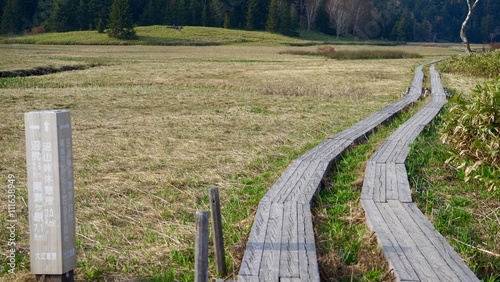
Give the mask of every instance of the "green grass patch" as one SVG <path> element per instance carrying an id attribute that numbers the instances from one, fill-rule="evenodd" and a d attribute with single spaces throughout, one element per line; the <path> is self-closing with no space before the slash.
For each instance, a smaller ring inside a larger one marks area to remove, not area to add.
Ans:
<path id="1" fill-rule="evenodd" d="M 437 229 L 459 253 L 479 278 L 488 281 L 497 281 L 500 270 L 500 238 L 496 235 L 500 234 L 500 211 L 498 207 L 500 203 L 500 191 L 489 191 L 482 189 L 483 185 L 475 181 L 464 182 L 463 178 L 465 174 L 464 170 L 455 168 L 445 163 L 447 159 L 451 156 L 448 152 L 452 149 L 439 141 L 440 135 L 437 128 L 442 125 L 439 119 L 429 126 L 412 146 L 412 150 L 406 163 L 410 182 L 412 186 L 412 197 L 421 210 L 427 215 Z"/>
<path id="2" fill-rule="evenodd" d="M 484 77 L 489 78 L 493 78 L 500 75 L 500 52 L 496 51 L 497 52 L 489 52 L 477 53 L 454 55 L 448 60 L 442 62 L 437 65 L 437 69 L 441 72 L 448 73 L 457 73 L 462 75 Z"/>
<path id="3" fill-rule="evenodd" d="M 342 160 L 337 163 L 328 179 L 328 183 L 315 200 L 313 211 L 317 240 L 317 250 L 321 267 L 328 277 L 334 278 L 338 281 L 382 281 L 389 276 L 387 262 L 383 257 L 374 237 L 366 227 L 363 209 L 359 201 L 366 163 L 375 150 L 389 134 L 414 114 L 423 103 L 419 102 L 417 106 L 404 113 L 388 124 L 379 128 L 373 135 L 369 137 L 368 142 L 357 146 L 343 156 Z"/>
<path id="4" fill-rule="evenodd" d="M 76 65 L 50 66 L 41 66 L 29 69 L 18 70 L 4 71 L 0 71 L 0 78 L 24 77 L 29 76 L 38 76 L 67 71 L 82 70 L 98 66 L 101 64 L 78 64 Z M 1 89 L 4 82 L 0 79 L 0 87 Z"/>
<path id="5" fill-rule="evenodd" d="M 31 36 L 20 36 L 4 38 L 0 42 L 6 44 L 39 44 L 62 45 L 149 45 L 172 46 L 205 46 L 228 45 L 284 45 L 303 46 L 311 44 L 306 41 L 281 35 L 255 31 L 248 31 L 216 28 L 187 26 L 180 30 L 173 29 L 167 26 L 146 26 L 135 28 L 138 38 L 134 40 L 123 40 L 111 38 L 105 33 L 99 33 L 96 31 L 78 31 L 58 33 L 44 33 Z"/>

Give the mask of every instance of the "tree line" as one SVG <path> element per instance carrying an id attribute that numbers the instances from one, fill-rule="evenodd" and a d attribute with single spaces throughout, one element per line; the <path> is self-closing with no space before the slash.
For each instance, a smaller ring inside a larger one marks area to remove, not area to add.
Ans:
<path id="1" fill-rule="evenodd" d="M 363 39 L 384 39 L 401 41 L 460 42 L 460 27 L 467 13 L 466 0 L 282 0 L 128 0 L 130 19 L 134 25 L 146 26 L 151 25 L 204 26 L 252 30 L 262 30 L 294 36 L 299 34 L 296 30 L 300 27 L 338 36 L 353 36 Z M 45 26 L 46 30 L 56 32 L 80 30 L 98 30 L 109 26 L 111 10 L 113 0 L 0 0 L 0 33 L 5 34 L 19 34 L 38 26 Z M 470 42 L 485 43 L 496 41 L 500 38 L 500 0 L 483 0 L 477 7 L 471 20 L 467 31 Z"/>

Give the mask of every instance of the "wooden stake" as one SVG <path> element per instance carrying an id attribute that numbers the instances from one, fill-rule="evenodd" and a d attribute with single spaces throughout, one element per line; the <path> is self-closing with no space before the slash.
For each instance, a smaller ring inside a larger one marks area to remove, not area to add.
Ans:
<path id="1" fill-rule="evenodd" d="M 196 211 L 196 226 L 195 249 L 195 282 L 208 282 L 208 242 L 209 238 L 208 225 L 208 212 L 204 211 Z"/>
<path id="2" fill-rule="evenodd" d="M 226 276 L 226 267 L 224 247 L 224 243 L 222 225 L 221 213 L 219 196 L 218 187 L 210 188 L 211 213 L 213 228 L 215 252 L 216 262 L 219 276 Z"/>

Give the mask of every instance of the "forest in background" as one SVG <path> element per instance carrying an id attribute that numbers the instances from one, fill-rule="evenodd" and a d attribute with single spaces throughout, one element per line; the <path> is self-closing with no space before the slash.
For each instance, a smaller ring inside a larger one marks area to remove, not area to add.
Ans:
<path id="1" fill-rule="evenodd" d="M 363 40 L 372 39 L 383 39 L 399 41 L 460 42 L 459 30 L 467 12 L 467 0 L 276 0 L 128 0 L 134 24 L 142 26 L 155 25 L 204 26 L 251 30 L 265 30 L 292 36 L 298 35 L 298 27 L 339 36 L 353 36 Z M 108 24 L 112 0 L 0 0 L 0 33 L 5 34 L 21 34 L 38 26 L 44 26 L 47 31 L 60 32 L 80 30 L 95 30 Z M 475 11 L 468 26 L 467 33 L 469 41 L 475 43 L 484 43 L 497 42 L 500 38 L 500 0 L 481 0 Z"/>

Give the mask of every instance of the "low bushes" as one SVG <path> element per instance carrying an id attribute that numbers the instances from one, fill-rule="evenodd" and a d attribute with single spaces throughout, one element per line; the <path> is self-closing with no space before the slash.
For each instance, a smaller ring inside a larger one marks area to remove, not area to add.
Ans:
<path id="1" fill-rule="evenodd" d="M 494 78 L 500 74 L 500 51 L 492 51 L 494 52 L 478 53 L 455 55 L 450 59 L 445 62 L 438 65 L 439 71 L 446 73 L 458 73 L 463 75 L 472 76 L 477 76 L 490 78 Z"/>
<path id="2" fill-rule="evenodd" d="M 454 148 L 453 156 L 447 161 L 457 163 L 460 168 L 465 169 L 465 180 L 467 181 L 472 178 L 477 179 L 487 185 L 490 190 L 497 189 L 500 185 L 500 159 L 499 155 L 500 147 L 500 75 L 493 80 L 477 86 L 472 92 L 470 97 L 466 98 L 462 95 L 458 95 L 452 98 L 453 105 L 450 110 L 449 114 L 443 117 L 444 121 L 441 131 L 442 135 L 441 140 Z"/>

